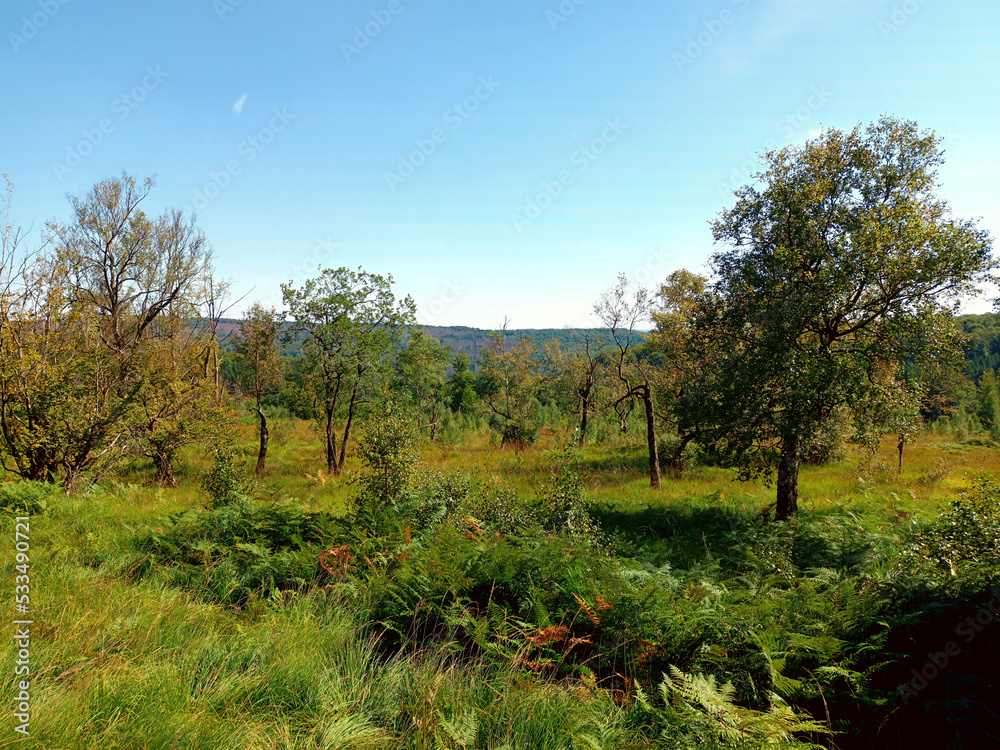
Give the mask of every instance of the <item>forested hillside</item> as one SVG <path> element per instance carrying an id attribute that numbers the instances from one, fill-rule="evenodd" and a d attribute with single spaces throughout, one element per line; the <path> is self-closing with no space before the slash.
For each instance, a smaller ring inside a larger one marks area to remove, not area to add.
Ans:
<path id="1" fill-rule="evenodd" d="M 584 351 L 588 336 L 591 343 L 601 338 L 608 339 L 607 329 L 597 328 L 578 329 L 574 328 L 543 328 L 539 329 L 508 329 L 505 336 L 510 343 L 517 344 L 524 338 L 535 344 L 540 352 L 549 344 L 557 342 L 564 351 L 574 353 Z M 492 334 L 500 331 L 462 326 L 428 326 L 421 327 L 425 334 L 438 340 L 442 345 L 450 348 L 454 354 L 468 355 L 474 369 L 480 352 L 490 346 Z M 220 343 L 227 350 L 232 348 L 231 338 L 241 324 L 241 319 L 225 318 L 220 321 L 218 331 Z M 283 351 L 288 356 L 300 356 L 303 336 L 290 335 Z"/>

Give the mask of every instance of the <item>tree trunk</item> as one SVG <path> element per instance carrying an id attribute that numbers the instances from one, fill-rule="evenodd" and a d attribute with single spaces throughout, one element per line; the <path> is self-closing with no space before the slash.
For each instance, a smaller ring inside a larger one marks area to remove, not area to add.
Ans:
<path id="1" fill-rule="evenodd" d="M 433 445 L 435 438 L 435 434 L 439 419 L 438 404 L 435 402 L 432 407 L 430 429 L 430 441 Z"/>
<path id="2" fill-rule="evenodd" d="M 266 418 L 258 403 L 257 409 L 260 421 L 259 440 L 259 450 L 255 473 L 258 478 L 263 477 L 265 470 L 266 459 L 269 436 L 267 425 Z"/>
<path id="3" fill-rule="evenodd" d="M 175 487 L 178 483 L 175 473 L 173 461 L 173 456 L 163 451 L 154 451 L 153 460 L 156 471 L 156 479 L 159 485 L 167 487 Z"/>
<path id="4" fill-rule="evenodd" d="M 343 472 L 346 460 L 346 450 L 349 438 L 358 395 L 358 387 L 356 384 L 352 391 L 351 399 L 349 404 L 348 413 L 343 439 L 341 445 L 339 461 L 337 471 L 338 475 Z"/>
<path id="5" fill-rule="evenodd" d="M 333 410 L 330 408 L 326 408 L 326 446 L 327 468 L 328 475 L 338 475 L 338 470 L 336 456 L 336 432 L 333 417 Z"/>
<path id="6" fill-rule="evenodd" d="M 902 471 L 902 466 L 903 452 L 905 440 L 904 434 L 899 434 L 897 449 L 898 447 L 898 474 L 901 475 Z"/>
<path id="7" fill-rule="evenodd" d="M 782 444 L 782 453 L 778 468 L 776 508 L 776 520 L 786 520 L 793 514 L 797 512 L 798 482 L 799 469 L 801 464 L 800 443 L 798 436 L 784 436 Z"/>
<path id="8" fill-rule="evenodd" d="M 221 369 L 221 363 L 217 345 L 213 351 L 214 369 L 215 402 L 217 406 L 221 404 L 222 400 Z"/>
<path id="9" fill-rule="evenodd" d="M 642 392 L 642 396 L 645 409 L 647 428 L 647 439 L 649 455 L 650 485 L 651 489 L 660 489 L 661 483 L 660 469 L 656 442 L 655 417 L 653 406 L 651 389 L 647 383 Z"/>
<path id="10" fill-rule="evenodd" d="M 590 402 L 589 395 L 581 395 L 581 417 L 580 432 L 578 440 L 578 444 L 579 448 L 585 448 L 586 434 L 588 426 L 588 413 L 590 409 Z"/>

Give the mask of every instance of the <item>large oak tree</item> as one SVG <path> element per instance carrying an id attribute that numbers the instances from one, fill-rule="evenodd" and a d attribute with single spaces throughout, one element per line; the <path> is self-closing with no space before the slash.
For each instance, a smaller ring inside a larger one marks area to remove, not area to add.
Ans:
<path id="1" fill-rule="evenodd" d="M 690 420 L 701 428 L 701 436 L 739 467 L 744 478 L 777 470 L 777 517 L 783 519 L 797 510 L 797 481 L 804 448 L 838 409 L 849 408 L 862 426 L 881 415 L 916 410 L 919 393 L 903 381 L 903 362 L 947 357 L 956 342 L 948 318 L 961 296 L 975 293 L 994 267 L 990 236 L 973 221 L 954 217 L 938 194 L 936 170 L 943 160 L 940 138 L 910 122 L 885 115 L 875 123 L 847 132 L 831 128 L 803 146 L 767 152 L 756 183 L 738 189 L 734 206 L 722 212 L 712 226 L 715 239 L 730 248 L 713 255 L 714 282 L 695 315 L 698 347 L 716 360 L 684 393 Z"/>

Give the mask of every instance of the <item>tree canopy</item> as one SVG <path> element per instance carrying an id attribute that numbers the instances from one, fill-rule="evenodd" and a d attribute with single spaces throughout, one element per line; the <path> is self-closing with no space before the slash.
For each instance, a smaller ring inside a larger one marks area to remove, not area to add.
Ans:
<path id="1" fill-rule="evenodd" d="M 711 257 L 714 280 L 695 314 L 697 347 L 711 350 L 715 362 L 685 394 L 689 419 L 700 427 L 703 437 L 739 466 L 746 477 L 778 469 L 777 516 L 784 517 L 796 510 L 797 476 L 804 446 L 819 433 L 838 407 L 850 407 L 858 424 L 885 414 L 916 410 L 919 396 L 904 383 L 902 365 L 907 358 L 942 359 L 958 351 L 958 342 L 948 318 L 961 296 L 974 294 L 993 268 L 990 236 L 973 221 L 952 217 L 946 202 L 937 195 L 936 169 L 944 160 L 939 138 L 910 121 L 884 116 L 875 123 L 846 132 L 831 128 L 802 146 L 767 152 L 756 183 L 736 190 L 736 202 L 712 223 L 714 239 L 730 246 Z"/>

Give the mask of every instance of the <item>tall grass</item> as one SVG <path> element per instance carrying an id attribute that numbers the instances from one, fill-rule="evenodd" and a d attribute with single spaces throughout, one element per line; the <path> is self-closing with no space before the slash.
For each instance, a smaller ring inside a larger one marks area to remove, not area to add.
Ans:
<path id="1" fill-rule="evenodd" d="M 146 468 L 137 464 L 101 486 L 72 496 L 26 489 L 45 499 L 31 523 L 32 715 L 30 738 L 13 734 L 11 711 L 0 712 L 0 747 L 77 748 L 544 748 L 678 746 L 680 734 L 665 731 L 660 714 L 643 713 L 627 682 L 610 680 L 602 687 L 584 671 L 550 680 L 517 663 L 436 644 L 390 652 L 384 648 L 364 595 L 351 601 L 327 588 L 259 599 L 238 610 L 207 604 L 197 589 L 172 586 L 170 569 L 153 564 L 137 540 L 170 522 L 167 516 L 206 505 L 198 480 L 210 459 L 194 448 L 187 453 L 179 487 L 169 490 L 148 486 Z M 895 472 L 895 440 L 886 439 L 874 462 L 855 452 L 841 462 L 802 470 L 800 494 L 808 524 L 827 524 L 814 545 L 813 527 L 773 534 L 758 520 L 774 494 L 765 484 L 740 484 L 726 470 L 698 466 L 686 477 L 666 480 L 660 492 L 649 490 L 642 445 L 596 445 L 573 459 L 592 513 L 600 521 L 610 549 L 624 561 L 640 595 L 606 616 L 642 618 L 657 608 L 673 612 L 657 632 L 675 642 L 649 643 L 649 673 L 666 668 L 669 659 L 720 671 L 744 702 L 764 704 L 771 674 L 756 639 L 767 638 L 775 660 L 815 668 L 809 659 L 826 650 L 842 664 L 842 675 L 820 673 L 815 685 L 829 692 L 871 667 L 860 653 L 841 649 L 822 628 L 839 628 L 840 638 L 859 622 L 859 584 L 851 578 L 868 566 L 872 555 L 887 558 L 913 518 L 931 518 L 957 496 L 972 473 L 1000 471 L 1000 455 L 987 445 L 963 445 L 927 434 L 905 449 L 903 473 Z M 523 452 L 501 451 L 485 432 L 472 434 L 464 444 L 423 444 L 423 466 L 442 472 L 463 471 L 477 481 L 506 483 L 523 500 L 537 501 L 563 462 L 567 434 L 544 429 L 538 446 Z M 314 427 L 303 421 L 274 419 L 267 475 L 258 487 L 264 503 L 290 496 L 311 510 L 344 514 L 355 488 L 350 475 L 333 479 L 318 474 L 324 458 Z M 0 696 L 15 695 L 14 646 L 8 638 L 0 653 Z M 13 542 L 0 544 L 3 576 L 12 583 L 15 571 Z M 247 467 L 254 453 L 252 425 L 238 435 Z M 13 514 L 0 515 L 2 538 L 13 540 Z M 802 688 L 802 700 L 821 711 L 825 697 Z M 753 662 L 756 683 L 729 667 Z"/>

